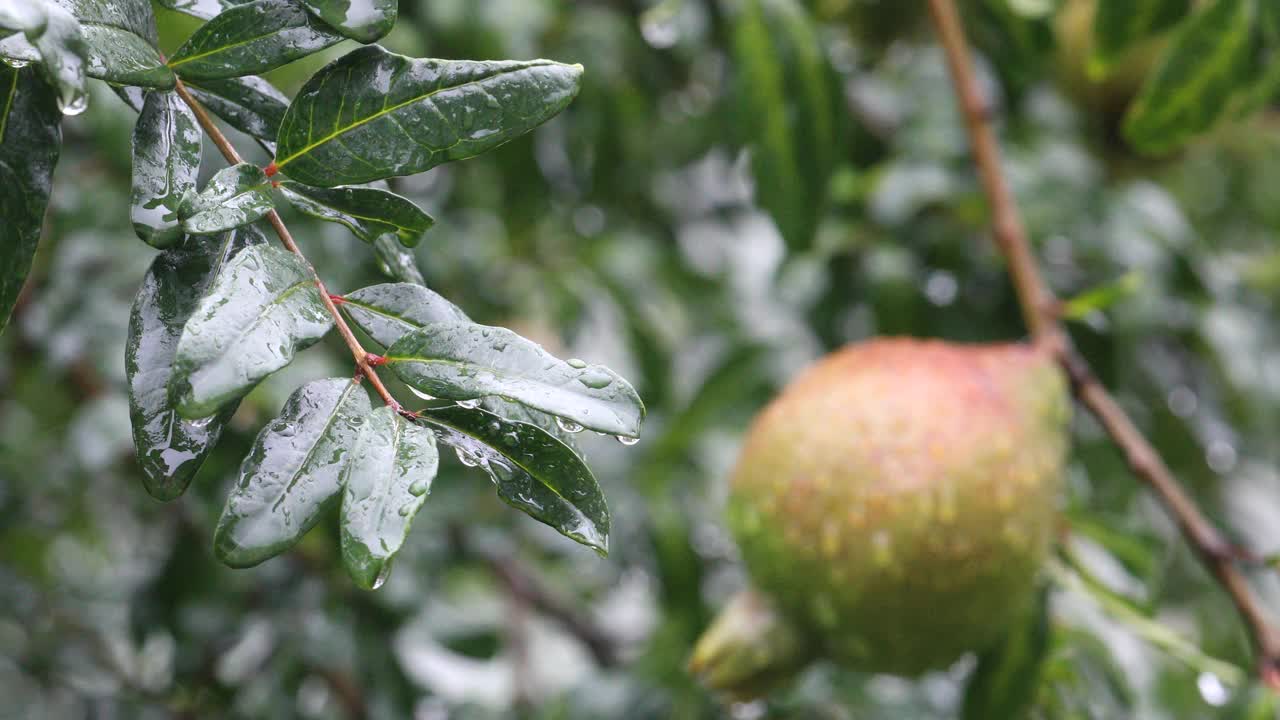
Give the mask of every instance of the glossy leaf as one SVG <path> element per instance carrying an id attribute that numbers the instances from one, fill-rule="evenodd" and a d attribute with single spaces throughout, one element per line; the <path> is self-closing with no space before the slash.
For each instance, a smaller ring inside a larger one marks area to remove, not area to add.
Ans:
<path id="1" fill-rule="evenodd" d="M 79 20 L 87 49 L 87 75 L 114 83 L 165 89 L 174 87 L 174 76 L 156 49 L 157 37 L 156 25 L 149 0 L 56 0 Z"/>
<path id="2" fill-rule="evenodd" d="M 186 82 L 186 86 L 202 105 L 233 127 L 253 137 L 270 153 L 275 152 L 275 140 L 280 124 L 288 105 L 288 98 L 267 81 L 256 75 L 218 80 L 194 80 Z"/>
<path id="3" fill-rule="evenodd" d="M 181 495 L 219 438 L 225 424 L 237 407 L 231 402 L 213 416 L 195 422 L 181 417 L 173 404 L 169 389 L 177 345 L 185 324 L 214 279 L 229 260 L 246 247 L 267 242 L 259 230 L 249 225 L 215 239 L 190 237 L 186 243 L 158 255 L 147 272 L 132 307 L 125 360 L 129 389 L 130 413 L 136 456 L 146 490 L 155 498 L 168 501 Z"/>
<path id="4" fill-rule="evenodd" d="M 277 166 L 292 178 L 309 185 L 330 187 L 422 172 L 444 162 L 472 157 L 522 135 L 560 112 L 578 92 L 582 68 L 544 60 L 487 62 L 411 59 L 372 45 L 357 49 L 320 70 L 302 87 L 286 114 L 278 141 Z"/>
<path id="5" fill-rule="evenodd" d="M 58 158 L 61 145 L 61 115 L 58 110 L 54 92 L 32 67 L 16 69 L 0 63 L 0 218 L 4 218 L 0 225 L 0 333 L 4 329 L 30 269 L 40 235 L 50 194 L 52 174 Z"/>
<path id="6" fill-rule="evenodd" d="M 370 43 L 387 34 L 395 24 L 399 0 L 299 0 L 307 9 L 344 36 L 362 43 Z"/>
<path id="7" fill-rule="evenodd" d="M 1205 9 L 1196 13 L 1183 24 L 1171 44 L 1160 67 L 1149 76 L 1139 96 L 1126 114 L 1123 126 L 1124 135 L 1138 150 L 1148 153 L 1162 153 L 1176 148 L 1194 135 L 1210 128 L 1226 109 L 1231 95 L 1247 83 L 1255 36 L 1252 27 L 1255 5 L 1251 0 L 1215 0 Z"/>
<path id="8" fill-rule="evenodd" d="M 434 224 L 434 219 L 408 199 L 386 190 L 368 187 L 344 187 L 324 188 L 310 186 L 286 180 L 278 186 L 294 207 L 306 214 L 346 226 L 360 239 L 371 243 L 384 234 L 393 234 L 406 247 L 416 246 L 424 232 Z"/>
<path id="9" fill-rule="evenodd" d="M 425 501 L 438 467 L 438 454 L 433 431 L 402 418 L 392 407 L 384 406 L 374 410 L 368 415 L 342 475 L 343 497 L 341 511 L 341 547 L 344 564 L 354 581 L 363 588 L 376 589 L 386 578 L 392 558 L 403 544 L 415 515 Z"/>
<path id="10" fill-rule="evenodd" d="M 390 347 L 405 334 L 431 323 L 466 323 L 471 321 L 460 308 L 433 291 L 420 285 L 405 283 L 390 283 L 365 287 L 347 294 L 341 307 L 351 320 L 385 349 Z"/>
<path id="11" fill-rule="evenodd" d="M 40 72 L 57 90 L 57 106 L 67 114 L 76 114 L 88 107 L 85 81 L 86 49 L 79 22 L 67 11 L 57 5 L 45 4 L 44 9 L 44 26 L 27 34 L 16 34 L 0 39 L 0 58 L 7 58 L 27 63 L 38 63 Z"/>
<path id="12" fill-rule="evenodd" d="M 197 30 L 170 58 L 169 66 L 185 79 L 220 79 L 261 73 L 321 50 L 341 41 L 342 37 L 314 18 L 293 0 L 259 0 L 223 11 Z"/>
<path id="13" fill-rule="evenodd" d="M 4 29 L 26 33 L 35 36 L 44 31 L 47 21 L 46 7 L 43 2 L 30 0 L 0 0 L 0 29 Z"/>
<path id="14" fill-rule="evenodd" d="M 158 4 L 166 8 L 205 20 L 209 20 L 226 10 L 239 5 L 246 4 L 250 0 L 157 0 Z"/>
<path id="15" fill-rule="evenodd" d="M 325 308 L 307 265 L 295 255 L 269 245 L 250 247 L 240 253 L 222 270 L 186 325 L 178 345 L 173 386 L 183 417 L 204 418 L 246 393 L 263 378 L 290 363 L 296 352 L 317 342 L 334 323 Z"/>
<path id="16" fill-rule="evenodd" d="M 588 429 L 616 435 L 638 437 L 645 409 L 634 389 L 625 380 L 604 366 L 560 361 L 538 345 L 507 329 L 466 323 L 430 323 L 401 337 L 386 351 L 386 365 L 410 386 L 431 396 L 453 400 L 499 396 L 557 416 Z"/>
<path id="17" fill-rule="evenodd" d="M 182 229 L 178 214 L 178 206 L 185 193 L 194 191 L 200 164 L 203 135 L 193 112 L 174 92 L 152 92 L 147 94 L 142 110 L 135 125 L 132 138 L 132 177 L 131 218 L 135 232 L 148 244 L 161 248 L 169 246 L 181 237 Z"/>
<path id="18" fill-rule="evenodd" d="M 261 168 L 249 163 L 241 163 L 222 170 L 215 174 L 201 192 L 195 195 L 188 194 L 179 207 L 179 215 L 182 219 L 182 230 L 192 234 L 215 234 L 251 223 L 261 218 L 274 207 L 271 184 Z"/>
<path id="19" fill-rule="evenodd" d="M 1098 4 L 1094 15 L 1093 32 L 1093 48 L 1088 67 L 1089 73 L 1095 77 L 1105 76 L 1112 66 L 1126 51 L 1139 42 L 1176 24 L 1190 9 L 1190 0 L 1109 0 Z"/>
<path id="20" fill-rule="evenodd" d="M 306 383 L 291 395 L 278 417 L 263 428 L 240 467 L 238 479 L 227 501 L 214 534 L 214 550 L 220 560 L 231 567 L 251 567 L 288 549 L 315 524 L 327 502 L 338 497 L 341 487 L 341 475 L 370 408 L 369 396 L 358 383 L 346 378 L 333 378 Z"/>
<path id="21" fill-rule="evenodd" d="M 437 427 L 439 441 L 454 447 L 464 464 L 480 467 L 489 474 L 504 501 L 576 541 L 593 548 L 602 555 L 607 554 L 610 517 L 605 498 L 589 468 L 573 450 L 535 425 L 503 419 L 487 411 L 453 406 L 423 410 L 420 419 Z"/>
<path id="22" fill-rule="evenodd" d="M 419 267 L 412 251 L 400 244 L 394 235 L 387 234 L 374 239 L 373 245 L 376 259 L 383 274 L 393 280 L 400 282 L 425 285 L 425 279 Z"/>

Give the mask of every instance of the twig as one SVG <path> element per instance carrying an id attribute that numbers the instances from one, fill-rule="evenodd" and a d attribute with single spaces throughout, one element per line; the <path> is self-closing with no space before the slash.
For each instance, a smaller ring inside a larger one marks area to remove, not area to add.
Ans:
<path id="1" fill-rule="evenodd" d="M 1057 301 L 1040 274 L 1012 194 L 1001 169 L 998 145 L 973 72 L 963 28 L 954 0 L 929 0 L 930 11 L 946 54 L 947 61 L 973 148 L 974 157 L 992 213 L 994 237 L 1009 266 L 1019 303 L 1033 340 L 1050 347 L 1070 378 L 1077 398 L 1097 418 L 1122 454 L 1132 471 L 1154 491 L 1174 519 L 1204 565 L 1226 590 L 1251 633 L 1257 653 L 1257 670 L 1264 684 L 1280 692 L 1280 633 L 1270 622 L 1262 604 L 1234 562 L 1243 555 L 1229 543 L 1182 488 L 1161 457 L 1094 374 L 1084 357 L 1073 347 L 1059 319 L 1052 313 Z"/>
<path id="2" fill-rule="evenodd" d="M 399 411 L 401 406 L 390 393 L 368 362 L 369 355 L 359 342 L 341 314 L 317 272 L 298 246 L 277 212 L 273 208 L 266 216 L 284 246 L 300 258 L 310 271 L 326 309 L 332 317 L 339 333 L 353 355 L 359 374 L 368 379 L 377 393 L 387 405 Z M 199 102 L 189 92 L 182 80 L 178 79 L 175 86 L 176 93 L 191 109 L 200 125 L 229 163 L 238 164 L 244 162 L 239 154 Z"/>

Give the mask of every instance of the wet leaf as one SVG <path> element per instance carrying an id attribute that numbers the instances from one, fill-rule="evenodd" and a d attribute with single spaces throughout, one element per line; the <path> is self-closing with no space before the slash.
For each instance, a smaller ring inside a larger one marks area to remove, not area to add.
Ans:
<path id="1" fill-rule="evenodd" d="M 184 328 L 177 350 L 172 391 L 179 400 L 179 410 L 184 417 L 199 418 L 211 415 L 227 403 L 242 396 L 266 376 L 290 363 L 296 352 L 317 342 L 332 326 L 332 317 L 327 313 L 308 267 L 296 255 L 269 245 L 248 247 L 224 267 Z"/>
<path id="2" fill-rule="evenodd" d="M 250 0 L 156 0 L 160 6 L 205 20 L 209 20 L 226 10 L 239 5 L 246 4 Z"/>
<path id="3" fill-rule="evenodd" d="M 420 285 L 405 283 L 389 283 L 365 287 L 347 294 L 341 307 L 350 319 L 376 342 L 385 348 L 389 348 L 405 334 L 431 323 L 466 323 L 471 321 L 461 309 L 435 292 Z"/>
<path id="4" fill-rule="evenodd" d="M 1166 52 L 1162 64 L 1147 79 L 1139 96 L 1126 114 L 1123 126 L 1124 135 L 1137 150 L 1152 154 L 1167 152 L 1176 148 L 1195 135 L 1210 128 L 1228 108 L 1230 95 L 1247 84 L 1255 37 L 1252 26 L 1255 14 L 1255 4 L 1250 0 L 1215 0 L 1207 8 L 1194 14 L 1180 28 Z"/>
<path id="5" fill-rule="evenodd" d="M 1114 64 L 1126 51 L 1139 42 L 1172 26 L 1184 17 L 1190 8 L 1190 0 L 1108 0 L 1097 5 L 1093 26 L 1093 48 L 1088 67 L 1089 74 L 1096 78 L 1104 77 Z"/>
<path id="6" fill-rule="evenodd" d="M 87 75 L 114 83 L 164 89 L 174 87 L 174 76 L 156 49 L 157 37 L 156 25 L 149 0 L 55 0 L 79 19 L 87 50 Z"/>
<path id="7" fill-rule="evenodd" d="M 425 279 L 417 264 L 416 259 L 412 251 L 400 244 L 394 235 L 388 234 L 377 237 L 373 242 L 374 250 L 381 271 L 388 277 L 399 282 L 418 284 L 425 284 Z"/>
<path id="8" fill-rule="evenodd" d="M 37 35 L 44 30 L 47 22 L 47 16 L 43 2 L 32 2 L 32 0 L 0 0 L 0 28 Z"/>
<path id="9" fill-rule="evenodd" d="M 396 23 L 398 0 L 299 0 L 305 7 L 331 27 L 346 37 L 364 43 L 370 43 L 387 34 Z"/>
<path id="10" fill-rule="evenodd" d="M 132 176 L 131 219 L 135 231 L 142 240 L 155 247 L 162 248 L 172 244 L 183 235 L 177 209 L 183 195 L 194 190 L 200 164 L 203 134 L 191 109 L 174 92 L 152 92 L 147 94 L 132 135 Z"/>
<path id="11" fill-rule="evenodd" d="M 445 162 L 471 157 L 522 135 L 560 112 L 578 92 L 582 68 L 544 60 L 484 62 L 413 59 L 388 52 L 376 45 L 357 49 L 320 70 L 301 89 L 286 114 L 278 141 L 277 166 L 292 178 L 309 185 L 330 187 L 422 172 Z"/>
<path id="12" fill-rule="evenodd" d="M 540 346 L 507 329 L 457 322 L 453 323 L 430 323 L 401 337 L 386 352 L 386 365 L 413 388 L 435 397 L 459 401 L 495 395 L 562 418 L 587 429 L 629 437 L 638 437 L 645 409 L 635 391 L 628 382 L 604 366 L 560 361 Z"/>
<path id="13" fill-rule="evenodd" d="M 214 175 L 198 195 L 188 195 L 179 208 L 179 216 L 182 220 L 182 230 L 192 234 L 215 234 L 251 223 L 266 215 L 274 206 L 270 182 L 261 168 L 249 163 L 242 163 L 225 168 Z"/>
<path id="14" fill-rule="evenodd" d="M 346 187 L 320 188 L 286 180 L 278 186 L 295 208 L 308 215 L 347 226 L 359 239 L 371 243 L 384 234 L 393 234 L 406 247 L 416 246 L 424 232 L 434 224 L 434 219 L 408 199 L 389 191 L 368 187 Z"/>
<path id="15" fill-rule="evenodd" d="M 46 4 L 44 8 L 45 22 L 41 29 L 31 31 L 30 35 L 16 34 L 0 39 L 0 57 L 9 58 L 23 62 L 39 64 L 39 70 L 49 83 L 58 89 L 58 106 L 65 114 L 75 114 L 84 110 L 87 105 L 85 82 L 86 49 L 79 22 L 67 11 L 56 5 Z"/>
<path id="16" fill-rule="evenodd" d="M 314 18 L 293 0 L 258 0 L 222 12 L 197 30 L 170 58 L 169 66 L 183 78 L 202 79 L 220 79 L 261 73 L 321 50 L 341 41 L 342 37 Z"/>
<path id="17" fill-rule="evenodd" d="M 343 561 L 353 580 L 364 589 L 376 589 L 386 578 L 392 558 L 403 544 L 415 515 L 425 501 L 438 467 L 438 454 L 433 431 L 406 420 L 390 407 L 384 406 L 374 410 L 368 415 L 342 475 L 341 542 Z"/>
<path id="18" fill-rule="evenodd" d="M 489 474 L 504 501 L 576 541 L 593 548 L 602 555 L 607 554 L 610 517 L 605 498 L 589 468 L 573 450 L 535 425 L 503 419 L 487 411 L 453 406 L 423 410 L 421 420 L 438 427 L 438 440 L 455 448 L 464 464 L 479 466 Z"/>
<path id="19" fill-rule="evenodd" d="M 278 417 L 264 427 L 241 465 L 237 482 L 229 496 L 214 534 L 214 550 L 220 560 L 233 568 L 254 566 L 288 549 L 314 525 L 327 502 L 338 497 L 341 487 L 341 474 L 371 407 L 367 393 L 358 383 L 346 378 L 332 378 L 306 383 L 291 395 Z"/>
<path id="20" fill-rule="evenodd" d="M 256 75 L 218 80 L 194 80 L 186 82 L 186 86 L 202 105 L 233 127 L 256 139 L 268 152 L 274 154 L 276 135 L 288 104 L 288 98 L 267 81 Z"/>
<path id="21" fill-rule="evenodd" d="M 158 500 L 170 500 L 182 494 L 214 445 L 237 405 L 234 401 L 210 418 L 194 421 L 180 418 L 169 391 L 177 345 L 185 324 L 213 281 L 228 261 L 247 246 L 266 244 L 266 240 L 256 227 L 247 226 L 214 238 L 189 237 L 186 243 L 158 255 L 147 272 L 132 307 L 125 358 L 126 375 L 129 385 L 130 414 L 136 455 L 147 491 Z"/>
<path id="22" fill-rule="evenodd" d="M 51 187 L 51 179 L 61 146 L 61 118 L 52 88 L 32 68 L 16 69 L 0 63 L 0 217 L 3 221 L 0 225 L 0 333 L 4 330 L 30 268 L 40 236 Z"/>

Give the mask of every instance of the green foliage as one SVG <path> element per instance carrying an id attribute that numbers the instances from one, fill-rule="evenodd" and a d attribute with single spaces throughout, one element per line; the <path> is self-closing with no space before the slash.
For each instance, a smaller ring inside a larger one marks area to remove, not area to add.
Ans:
<path id="1" fill-rule="evenodd" d="M 315 217 L 344 225 L 363 241 L 371 243 L 384 234 L 393 234 L 404 247 L 415 247 L 425 232 L 434 224 L 433 218 L 408 200 L 391 192 L 377 188 L 357 187 L 318 188 L 287 181 L 280 183 L 279 188 L 292 205 L 301 212 Z"/>
<path id="2" fill-rule="evenodd" d="M 181 230 L 193 235 L 212 235 L 247 225 L 261 218 L 274 207 L 270 182 L 262 169 L 249 163 L 241 163 L 218 171 L 199 193 L 193 193 L 188 189 L 179 205 L 177 214 L 181 221 Z"/>
<path id="3" fill-rule="evenodd" d="M 306 12 L 296 0 L 257 0 L 227 10 L 200 27 L 169 59 L 169 67 L 185 79 L 210 80 L 238 77 L 267 71 L 324 49 L 343 40 L 341 36 Z"/>
<path id="4" fill-rule="evenodd" d="M 193 112 L 174 92 L 148 92 L 134 128 L 132 142 L 132 189 L 130 214 L 134 230 L 143 241 L 157 248 L 167 248 L 182 237 L 184 224 L 179 216 L 180 205 L 184 195 L 195 191 L 201 159 L 202 135 Z"/>

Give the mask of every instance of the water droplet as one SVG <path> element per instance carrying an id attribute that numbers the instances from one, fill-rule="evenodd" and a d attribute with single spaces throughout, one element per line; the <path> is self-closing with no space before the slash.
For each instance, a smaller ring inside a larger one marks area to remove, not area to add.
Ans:
<path id="1" fill-rule="evenodd" d="M 630 437 L 620 435 L 615 437 L 618 442 L 625 446 L 633 446 L 637 444 L 641 440 L 637 437 Z"/>
<path id="2" fill-rule="evenodd" d="M 199 429 L 207 427 L 213 420 L 215 416 L 211 415 L 206 417 L 187 421 L 189 425 L 193 428 Z"/>
<path id="3" fill-rule="evenodd" d="M 602 389 L 608 386 L 612 383 L 612 378 L 610 374 L 600 369 L 590 369 L 585 372 L 579 377 L 579 381 L 588 388 L 597 389 Z"/>
<path id="4" fill-rule="evenodd" d="M 1229 699 L 1230 693 L 1218 676 L 1210 672 L 1202 672 L 1197 679 L 1197 687 L 1206 703 L 1215 706 L 1223 706 Z"/>
<path id="5" fill-rule="evenodd" d="M 415 504 L 411 502 L 403 505 L 399 508 L 398 513 L 401 517 L 407 517 L 412 514 L 415 508 Z"/>
<path id="6" fill-rule="evenodd" d="M 575 358 L 571 358 L 565 361 L 568 365 L 576 369 L 582 369 L 586 367 L 587 363 L 581 359 Z"/>
<path id="7" fill-rule="evenodd" d="M 419 480 L 411 484 L 408 489 L 409 493 L 414 496 L 419 497 L 427 493 L 430 484 L 424 480 Z"/>
<path id="8" fill-rule="evenodd" d="M 389 563 L 385 563 L 381 568 L 372 586 L 374 590 L 379 589 L 386 581 L 389 576 L 391 567 Z"/>
<path id="9" fill-rule="evenodd" d="M 87 94 L 81 91 L 77 91 L 65 102 L 59 97 L 59 107 L 63 115 L 70 116 L 78 115 L 84 112 L 88 106 L 88 98 Z"/>
<path id="10" fill-rule="evenodd" d="M 31 61 L 15 58 L 3 58 L 3 62 L 10 67 L 17 69 L 23 68 L 29 65 Z"/>
<path id="11" fill-rule="evenodd" d="M 437 398 L 431 395 L 416 389 L 409 385 L 409 390 L 415 395 L 420 398 L 427 401 L 436 400 Z"/>
<path id="12" fill-rule="evenodd" d="M 556 423 L 561 430 L 568 433 L 577 433 L 583 431 L 583 426 L 571 420 L 569 420 L 556 416 Z"/>
<path id="13" fill-rule="evenodd" d="M 476 409 L 480 403 L 480 399 L 468 399 L 464 400 L 459 400 L 455 402 L 459 407 L 467 409 Z"/>
<path id="14" fill-rule="evenodd" d="M 455 453 L 462 464 L 468 467 L 477 467 L 480 463 L 479 459 L 461 447 L 455 448 Z"/>

